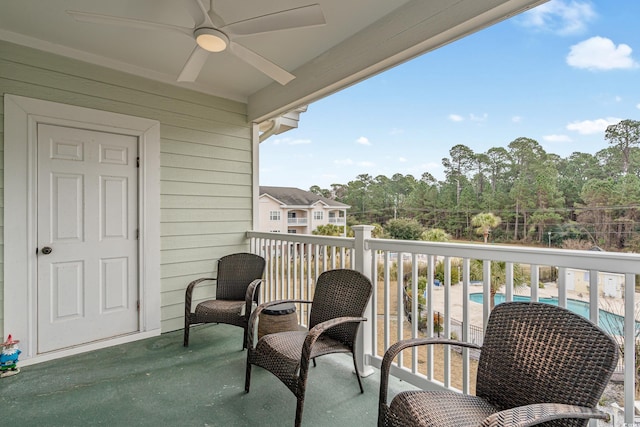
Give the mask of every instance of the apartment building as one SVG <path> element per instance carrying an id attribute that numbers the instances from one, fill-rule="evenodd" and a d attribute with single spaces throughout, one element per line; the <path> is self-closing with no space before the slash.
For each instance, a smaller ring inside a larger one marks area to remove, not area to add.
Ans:
<path id="1" fill-rule="evenodd" d="M 262 231 L 286 233 L 311 234 L 318 226 L 330 224 L 343 227 L 346 236 L 346 213 L 350 206 L 318 195 L 311 192 L 292 187 L 260 186 L 259 207 L 259 218 L 258 229 Z"/>

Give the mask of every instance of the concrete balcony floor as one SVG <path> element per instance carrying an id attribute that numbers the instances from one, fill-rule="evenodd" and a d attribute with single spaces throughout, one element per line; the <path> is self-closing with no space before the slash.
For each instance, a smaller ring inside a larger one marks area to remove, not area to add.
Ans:
<path id="1" fill-rule="evenodd" d="M 244 391 L 246 351 L 241 351 L 242 329 L 227 325 L 205 325 L 192 328 L 190 347 L 182 347 L 182 331 L 170 332 L 157 337 L 21 368 L 20 374 L 0 380 L 0 417 L 3 425 L 38 426 L 114 426 L 118 425 L 151 426 L 284 426 L 294 424 L 296 400 L 292 393 L 272 375 L 261 368 L 253 367 L 250 394 Z M 375 426 L 377 421 L 377 402 L 379 390 L 379 370 L 363 380 L 365 394 L 360 394 L 349 355 L 330 355 L 318 359 L 318 366 L 310 370 L 302 425 L 309 426 Z M 407 384 L 392 380 L 392 389 L 411 388 Z"/>

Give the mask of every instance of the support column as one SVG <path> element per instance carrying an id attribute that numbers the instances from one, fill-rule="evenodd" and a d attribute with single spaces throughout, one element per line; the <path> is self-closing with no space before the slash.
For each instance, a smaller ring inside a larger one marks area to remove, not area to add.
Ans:
<path id="1" fill-rule="evenodd" d="M 367 364 L 367 354 L 373 354 L 372 341 L 372 335 L 375 329 L 374 327 L 376 320 L 375 313 L 370 300 L 364 314 L 367 319 L 361 326 L 356 342 L 355 349 L 356 362 L 360 373 L 362 377 L 366 377 L 374 373 L 373 368 Z M 376 286 L 376 278 L 371 278 L 372 270 L 372 251 L 368 249 L 366 244 L 367 240 L 371 239 L 371 233 L 374 227 L 369 225 L 358 225 L 351 227 L 355 235 L 355 255 L 352 261 L 352 267 L 369 278 L 374 286 Z"/>

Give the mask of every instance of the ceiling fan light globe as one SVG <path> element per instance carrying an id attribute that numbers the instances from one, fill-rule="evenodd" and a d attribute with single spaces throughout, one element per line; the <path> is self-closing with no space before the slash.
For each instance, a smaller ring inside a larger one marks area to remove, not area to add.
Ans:
<path id="1" fill-rule="evenodd" d="M 210 52 L 220 52 L 225 50 L 229 44 L 229 40 L 227 36 L 223 33 L 217 30 L 210 28 L 198 28 L 194 33 L 197 44 L 202 48 Z"/>

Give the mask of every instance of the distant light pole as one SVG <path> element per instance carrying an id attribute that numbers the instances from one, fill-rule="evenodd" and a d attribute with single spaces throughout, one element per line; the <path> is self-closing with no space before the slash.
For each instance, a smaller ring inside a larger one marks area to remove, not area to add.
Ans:
<path id="1" fill-rule="evenodd" d="M 548 232 L 548 243 L 550 249 L 551 246 L 551 232 Z"/>

